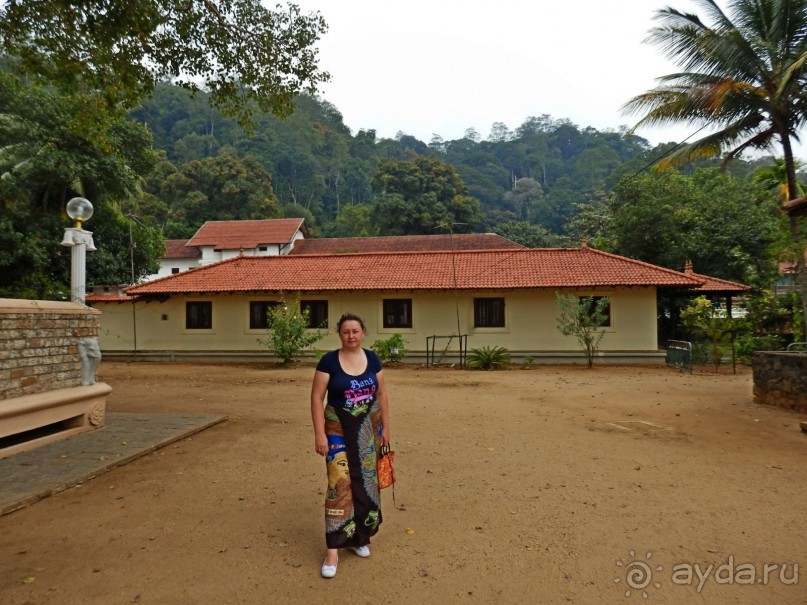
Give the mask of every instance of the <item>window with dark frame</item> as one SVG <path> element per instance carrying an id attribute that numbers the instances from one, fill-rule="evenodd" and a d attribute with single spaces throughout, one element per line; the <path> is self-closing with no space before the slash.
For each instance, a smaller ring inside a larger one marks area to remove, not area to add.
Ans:
<path id="1" fill-rule="evenodd" d="M 474 298 L 474 328 L 484 328 L 505 327 L 505 299 L 502 297 L 492 297 L 488 298 Z"/>
<path id="2" fill-rule="evenodd" d="M 175 267 L 171 269 L 171 273 L 174 274 L 176 274 L 180 272 L 180 269 Z"/>
<path id="3" fill-rule="evenodd" d="M 212 329 L 212 302 L 208 301 L 188 301 L 186 304 L 186 329 Z"/>
<path id="4" fill-rule="evenodd" d="M 383 299 L 383 328 L 412 328 L 412 299 Z"/>
<path id="5" fill-rule="evenodd" d="M 278 301 L 250 301 L 249 314 L 249 329 L 266 329 L 268 326 L 268 313 L 270 309 L 280 304 Z"/>
<path id="6" fill-rule="evenodd" d="M 612 323 L 611 309 L 612 299 L 608 303 L 603 310 L 603 314 L 607 317 L 606 321 L 600 327 L 607 328 L 611 327 Z M 592 296 L 587 298 L 591 298 L 592 302 L 590 309 L 591 310 L 595 309 L 597 304 L 600 299 L 607 298 L 611 297 L 597 296 Z"/>
<path id="7" fill-rule="evenodd" d="M 309 318 L 308 329 L 319 329 L 323 328 L 327 329 L 328 325 L 328 300 L 301 300 L 300 303 L 301 312 L 308 311 L 309 313 Z"/>

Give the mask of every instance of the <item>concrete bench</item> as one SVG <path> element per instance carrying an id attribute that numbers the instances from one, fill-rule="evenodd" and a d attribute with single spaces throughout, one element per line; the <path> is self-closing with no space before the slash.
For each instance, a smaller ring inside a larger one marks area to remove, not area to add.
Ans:
<path id="1" fill-rule="evenodd" d="M 8 399 L 0 400 L 0 458 L 38 447 L 44 444 L 103 426 L 107 396 L 112 390 L 110 386 L 104 383 L 97 383 L 90 385 L 59 389 Z"/>

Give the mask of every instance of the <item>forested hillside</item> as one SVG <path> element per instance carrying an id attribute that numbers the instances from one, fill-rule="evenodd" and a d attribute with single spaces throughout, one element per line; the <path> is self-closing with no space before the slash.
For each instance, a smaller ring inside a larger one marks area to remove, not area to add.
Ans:
<path id="1" fill-rule="evenodd" d="M 558 235 L 568 234 L 568 222 L 579 206 L 612 189 L 622 175 L 637 173 L 666 151 L 665 147 L 652 149 L 646 140 L 617 131 L 602 132 L 548 116 L 531 117 L 512 131 L 501 123 L 494 124 L 485 140 L 472 129 L 460 140 L 445 141 L 437 135 L 427 143 L 401 132 L 395 139 L 378 139 L 373 129 L 350 132 L 336 106 L 307 96 L 296 98 L 294 114 L 284 120 L 271 115 L 257 116 L 254 131 L 248 134 L 209 106 L 203 93 L 193 98 L 183 89 L 164 84 L 129 117 L 146 125 L 153 134 L 155 148 L 165 151 L 165 158 L 149 181 L 148 192 L 164 203 L 164 207 L 152 198 L 147 212 L 156 215 L 170 237 L 190 236 L 205 219 L 303 215 L 319 235 L 352 235 L 346 221 L 337 219 L 346 206 L 365 205 L 369 211 L 382 193 L 372 182 L 381 162 L 428 157 L 453 166 L 466 190 L 460 192 L 479 201 L 481 211 L 470 224 L 457 229 L 491 231 L 503 222 L 526 221 Z M 207 180 L 212 187 L 223 190 L 222 174 L 237 175 L 243 182 L 234 188 L 244 193 L 246 188 L 264 189 L 270 179 L 274 194 L 265 208 L 249 207 L 192 185 L 190 181 Z M 358 221 L 356 234 L 389 232 L 382 224 L 373 224 L 369 213 L 369 222 Z M 200 208 L 194 191 L 207 195 L 210 208 Z M 398 225 L 405 232 L 424 232 L 418 225 Z M 732 170 L 748 172 L 749 167 L 737 164 Z"/>

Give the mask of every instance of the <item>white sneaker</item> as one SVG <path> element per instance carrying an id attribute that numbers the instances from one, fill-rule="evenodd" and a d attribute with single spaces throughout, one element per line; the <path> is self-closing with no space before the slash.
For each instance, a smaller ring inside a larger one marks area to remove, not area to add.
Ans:
<path id="1" fill-rule="evenodd" d="M 327 578 L 331 578 L 335 577 L 337 571 L 338 559 L 337 560 L 337 564 L 333 565 L 327 565 L 324 561 L 321 569 L 321 573 L 322 577 Z"/>
<path id="2" fill-rule="evenodd" d="M 369 557 L 371 553 L 370 552 L 369 546 L 365 545 L 358 547 L 351 547 L 351 548 L 357 556 L 364 558 Z"/>

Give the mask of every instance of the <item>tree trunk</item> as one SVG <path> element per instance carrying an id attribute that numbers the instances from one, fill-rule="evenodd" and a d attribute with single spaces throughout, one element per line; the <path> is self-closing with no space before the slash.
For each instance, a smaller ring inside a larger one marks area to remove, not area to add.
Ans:
<path id="1" fill-rule="evenodd" d="M 789 216 L 790 227 L 796 250 L 796 287 L 801 297 L 802 319 L 802 338 L 807 338 L 807 266 L 805 262 L 805 245 L 801 238 L 800 218 L 796 216 Z"/>
<path id="2" fill-rule="evenodd" d="M 807 267 L 805 263 L 805 244 L 802 239 L 800 217 L 793 215 L 788 215 L 792 239 L 795 245 L 796 259 L 796 286 L 801 297 L 802 319 L 802 332 L 803 338 L 807 338 Z M 787 175 L 788 195 L 788 201 L 798 198 L 798 188 L 795 173 L 795 164 L 789 135 L 783 134 L 781 140 L 784 153 L 785 166 Z"/>

